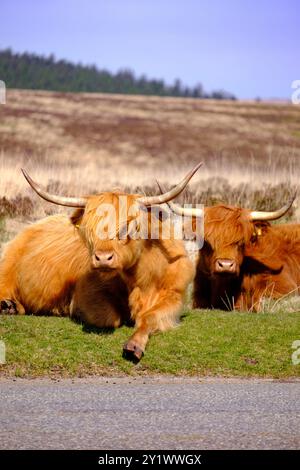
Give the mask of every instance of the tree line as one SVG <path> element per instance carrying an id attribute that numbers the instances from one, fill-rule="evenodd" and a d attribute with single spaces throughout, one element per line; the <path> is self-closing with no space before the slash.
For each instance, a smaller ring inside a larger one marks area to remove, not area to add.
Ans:
<path id="1" fill-rule="evenodd" d="M 137 78 L 131 69 L 121 69 L 116 74 L 104 69 L 100 69 L 94 65 L 87 66 L 72 63 L 66 60 L 58 60 L 52 55 L 46 57 L 32 53 L 15 53 L 10 49 L 0 50 L 0 79 L 5 82 L 7 88 L 31 89 L 38 89 L 65 92 L 94 92 L 165 96 L 223 99 L 236 99 L 234 95 L 223 90 L 217 90 L 210 93 L 205 92 L 200 83 L 193 87 L 186 86 L 177 78 L 172 85 L 166 84 L 164 80 L 150 79 L 143 75 Z"/>

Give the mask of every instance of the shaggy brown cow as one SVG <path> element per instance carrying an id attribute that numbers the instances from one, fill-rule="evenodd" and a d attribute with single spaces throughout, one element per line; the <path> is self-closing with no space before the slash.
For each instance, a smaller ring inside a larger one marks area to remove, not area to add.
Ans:
<path id="1" fill-rule="evenodd" d="M 271 226 L 268 221 L 280 218 L 289 210 L 294 199 L 276 212 L 258 212 L 222 205 L 204 208 L 204 243 L 198 257 L 194 287 L 193 304 L 195 308 L 245 309 L 253 311 L 259 311 L 263 297 L 278 298 L 293 291 L 297 291 L 300 281 L 300 226 L 294 225 Z M 203 217 L 203 212 L 199 209 L 182 208 L 172 203 L 168 203 L 175 214 Z"/>
<path id="2" fill-rule="evenodd" d="M 75 316 L 96 327 L 117 327 L 129 317 L 135 322 L 136 330 L 124 346 L 124 353 L 134 360 L 141 358 L 150 335 L 158 331 L 163 331 L 173 326 L 178 319 L 187 286 L 194 277 L 194 267 L 187 255 L 182 241 L 174 238 L 172 225 L 169 239 L 163 239 L 162 234 L 164 223 L 148 209 L 172 199 L 182 191 L 198 168 L 199 164 L 172 190 L 163 195 L 147 197 L 139 195 L 130 195 L 118 192 L 101 194 L 82 198 L 67 198 L 47 193 L 24 172 L 25 177 L 36 192 L 45 199 L 54 203 L 77 208 L 70 220 L 67 216 L 60 215 L 49 217 L 27 228 L 8 245 L 0 266 L 0 295 L 2 312 L 25 314 L 49 312 Z M 155 222 L 159 229 L 157 239 L 135 235 L 139 229 L 150 232 Z"/>

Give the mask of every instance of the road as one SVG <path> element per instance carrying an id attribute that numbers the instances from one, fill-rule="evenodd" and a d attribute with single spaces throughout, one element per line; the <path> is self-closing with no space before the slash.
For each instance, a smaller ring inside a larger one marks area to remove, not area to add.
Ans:
<path id="1" fill-rule="evenodd" d="M 130 378 L 64 379 L 57 381 L 42 379 L 0 379 L 0 449 L 191 449 L 293 449 L 300 448 L 300 382 L 282 382 L 257 380 L 180 378 Z"/>

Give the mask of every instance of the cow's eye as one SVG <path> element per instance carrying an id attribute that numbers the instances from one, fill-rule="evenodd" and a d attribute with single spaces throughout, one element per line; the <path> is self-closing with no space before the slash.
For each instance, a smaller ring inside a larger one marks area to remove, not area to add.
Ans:
<path id="1" fill-rule="evenodd" d="M 211 246 L 209 242 L 206 240 L 205 239 L 203 246 L 203 248 L 202 249 L 206 251 L 208 253 L 212 252 L 213 251 Z"/>
<path id="2" fill-rule="evenodd" d="M 244 241 L 240 241 L 239 243 L 238 241 L 238 246 L 239 250 L 244 250 L 245 244 L 245 242 Z"/>

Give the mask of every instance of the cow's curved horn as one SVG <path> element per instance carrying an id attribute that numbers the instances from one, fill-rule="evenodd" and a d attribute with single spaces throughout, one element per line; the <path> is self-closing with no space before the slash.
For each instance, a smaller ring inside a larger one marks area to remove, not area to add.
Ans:
<path id="1" fill-rule="evenodd" d="M 139 202 L 140 202 L 146 206 L 150 206 L 153 205 L 166 203 L 171 200 L 178 196 L 185 188 L 190 180 L 196 172 L 202 165 L 203 163 L 201 162 L 193 168 L 183 179 L 182 181 L 169 191 L 160 195 L 147 197 L 143 197 L 139 198 Z"/>
<path id="2" fill-rule="evenodd" d="M 42 188 L 38 183 L 34 182 L 25 169 L 21 169 L 22 173 L 29 184 L 38 195 L 42 198 L 49 202 L 56 203 L 54 204 L 70 207 L 83 208 L 86 204 L 86 198 L 77 197 L 67 197 L 51 194 Z"/>
<path id="3" fill-rule="evenodd" d="M 296 197 L 296 193 L 295 193 L 289 202 L 279 209 L 279 210 L 267 212 L 261 211 L 254 211 L 250 212 L 250 219 L 253 221 L 269 221 L 278 219 L 286 214 L 289 209 L 290 209 Z"/>
<path id="4" fill-rule="evenodd" d="M 186 208 L 179 206 L 174 203 L 170 201 L 166 202 L 170 208 L 176 215 L 192 217 L 202 217 L 203 215 L 203 210 L 198 208 Z M 156 180 L 158 186 L 161 192 L 163 194 L 163 190 L 159 182 Z"/>

